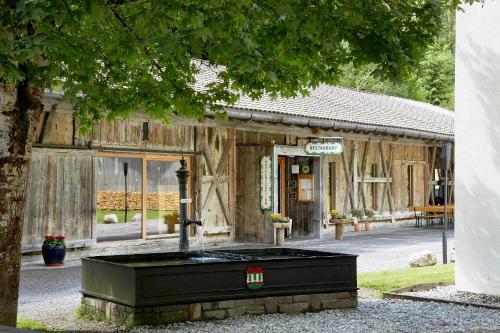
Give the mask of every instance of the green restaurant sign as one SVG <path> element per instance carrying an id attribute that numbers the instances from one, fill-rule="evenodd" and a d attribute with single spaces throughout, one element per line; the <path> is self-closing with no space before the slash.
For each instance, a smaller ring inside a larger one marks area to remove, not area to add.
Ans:
<path id="1" fill-rule="evenodd" d="M 310 155 L 337 155 L 342 154 L 343 150 L 343 144 L 340 142 L 309 142 L 305 147 L 305 152 Z"/>

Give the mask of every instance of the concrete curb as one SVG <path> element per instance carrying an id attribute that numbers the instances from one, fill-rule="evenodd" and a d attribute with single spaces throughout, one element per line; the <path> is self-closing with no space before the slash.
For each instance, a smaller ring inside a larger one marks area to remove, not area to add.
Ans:
<path id="1" fill-rule="evenodd" d="M 425 302 L 433 302 L 451 304 L 455 304 L 459 305 L 468 306 L 478 307 L 490 309 L 500 310 L 500 306 L 496 306 L 492 305 L 477 303 L 440 299 L 427 297 L 406 295 L 400 293 L 407 292 L 424 291 L 432 289 L 438 286 L 444 286 L 453 285 L 450 283 L 430 283 L 428 284 L 419 284 L 412 286 L 404 288 L 397 289 L 392 291 L 383 293 L 383 298 L 399 299 L 406 300 Z"/>

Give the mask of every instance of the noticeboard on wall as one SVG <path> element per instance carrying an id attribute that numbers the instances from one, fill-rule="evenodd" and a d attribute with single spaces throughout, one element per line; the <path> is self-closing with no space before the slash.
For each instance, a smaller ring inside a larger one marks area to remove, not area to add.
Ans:
<path id="1" fill-rule="evenodd" d="M 314 175 L 306 174 L 300 174 L 297 179 L 298 183 L 298 191 L 297 189 L 298 197 L 298 201 L 301 202 L 313 202 L 314 200 Z"/>

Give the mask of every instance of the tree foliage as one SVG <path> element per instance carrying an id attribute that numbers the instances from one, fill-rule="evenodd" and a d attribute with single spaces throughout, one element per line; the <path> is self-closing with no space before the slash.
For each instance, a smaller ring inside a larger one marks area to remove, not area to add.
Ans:
<path id="1" fill-rule="evenodd" d="M 256 99 L 265 93 L 275 96 L 292 96 L 320 83 L 336 83 L 343 66 L 351 63 L 357 65 L 371 64 L 370 70 L 379 75 L 398 77 L 409 74 L 441 27 L 444 10 L 458 6 L 460 1 L 412 0 L 393 1 L 373 0 L 351 1 L 345 0 L 289 1 L 275 0 L 171 0 L 167 1 L 85 0 L 0 0 L 0 79 L 11 82 L 28 81 L 42 88 L 59 87 L 76 107 L 78 117 L 85 126 L 104 117 L 126 116 L 139 109 L 152 117 L 167 121 L 175 114 L 200 118 L 206 105 L 218 101 L 233 104 L 242 92 Z M 193 89 L 198 61 L 223 68 L 218 73 L 219 80 L 202 91 Z"/>
<path id="2" fill-rule="evenodd" d="M 393 80 L 375 75 L 373 65 L 354 66 L 350 64 L 343 67 L 338 85 L 363 91 L 395 96 L 426 102 L 453 110 L 454 106 L 454 60 L 455 38 L 455 26 L 454 11 L 447 10 L 442 13 L 441 26 L 437 35 L 428 46 L 421 59 L 408 75 L 399 80 Z"/>

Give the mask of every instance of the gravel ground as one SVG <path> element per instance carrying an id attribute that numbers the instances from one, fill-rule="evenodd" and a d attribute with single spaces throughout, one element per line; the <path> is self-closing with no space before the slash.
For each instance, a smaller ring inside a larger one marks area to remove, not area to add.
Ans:
<path id="1" fill-rule="evenodd" d="M 18 313 L 19 317 L 29 318 L 38 321 L 48 328 L 63 331 L 70 332 L 78 328 L 78 331 L 99 332 L 107 332 L 116 330 L 116 328 L 103 323 L 77 319 L 75 313 L 81 301 L 80 286 L 80 267 L 79 262 L 74 261 L 66 263 L 66 267 L 48 268 L 44 266 L 21 270 L 21 276 L 20 295 Z"/>
<path id="2" fill-rule="evenodd" d="M 284 315 L 280 314 L 257 316 L 247 316 L 211 322 L 199 322 L 175 324 L 163 327 L 139 327 L 132 330 L 133 333 L 154 332 L 199 333 L 230 333 L 234 332 L 243 333 L 267 332 L 265 333 L 324 332 L 449 332 L 491 331 L 500 330 L 500 311 L 454 305 L 433 303 L 396 300 L 364 299 L 359 302 L 358 310 L 330 310 L 321 312 L 295 315 Z"/>
<path id="3" fill-rule="evenodd" d="M 440 286 L 426 291 L 412 292 L 401 293 L 405 295 L 424 297 L 454 301 L 467 302 L 469 303 L 482 304 L 500 307 L 500 297 L 488 295 L 457 291 L 455 285 L 451 285 L 447 286 Z"/>

